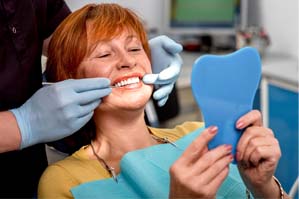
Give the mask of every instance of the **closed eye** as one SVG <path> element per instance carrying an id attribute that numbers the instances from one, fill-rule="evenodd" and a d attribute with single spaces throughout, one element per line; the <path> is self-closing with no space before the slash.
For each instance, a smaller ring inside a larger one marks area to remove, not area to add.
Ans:
<path id="1" fill-rule="evenodd" d="M 104 58 L 110 56 L 110 53 L 105 53 L 107 54 L 102 54 L 96 57 L 100 58 Z"/>
<path id="2" fill-rule="evenodd" d="M 132 48 L 130 49 L 129 50 L 129 51 L 134 52 L 140 51 L 142 49 L 140 48 Z"/>

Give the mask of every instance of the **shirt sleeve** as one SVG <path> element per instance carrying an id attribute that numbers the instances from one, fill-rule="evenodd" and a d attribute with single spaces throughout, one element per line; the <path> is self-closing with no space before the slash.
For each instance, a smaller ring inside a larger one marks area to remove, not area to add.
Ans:
<path id="1" fill-rule="evenodd" d="M 45 38 L 46 38 L 52 34 L 58 26 L 71 12 L 65 1 L 61 0 L 47 0 L 47 12 L 45 28 Z"/>

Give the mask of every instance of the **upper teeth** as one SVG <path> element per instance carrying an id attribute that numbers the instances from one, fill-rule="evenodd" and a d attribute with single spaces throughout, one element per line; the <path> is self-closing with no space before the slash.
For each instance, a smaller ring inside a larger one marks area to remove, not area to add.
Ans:
<path id="1" fill-rule="evenodd" d="M 138 81 L 140 81 L 138 77 L 134 77 L 130 78 L 126 79 L 128 80 L 123 80 L 119 82 L 114 85 L 115 87 L 119 87 L 131 84 L 138 83 L 140 82 Z"/>

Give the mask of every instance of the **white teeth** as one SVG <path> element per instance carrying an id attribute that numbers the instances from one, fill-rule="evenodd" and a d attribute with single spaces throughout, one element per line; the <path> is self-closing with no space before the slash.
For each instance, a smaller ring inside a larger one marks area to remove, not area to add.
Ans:
<path id="1" fill-rule="evenodd" d="M 128 80 L 123 80 L 113 85 L 116 87 L 120 87 L 125 86 L 130 84 L 139 83 L 140 79 L 137 77 L 134 77 L 130 78 L 126 79 Z"/>

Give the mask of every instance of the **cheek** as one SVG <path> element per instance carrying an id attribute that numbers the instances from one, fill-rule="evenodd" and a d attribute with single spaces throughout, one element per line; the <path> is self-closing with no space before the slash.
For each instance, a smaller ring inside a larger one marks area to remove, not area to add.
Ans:
<path id="1" fill-rule="evenodd" d="M 105 70 L 102 70 L 104 69 L 98 66 L 94 66 L 90 65 L 88 66 L 86 66 L 79 68 L 78 73 L 78 77 L 81 78 L 87 78 L 102 77 L 106 77 L 107 75 L 105 74 Z"/>
<path id="2" fill-rule="evenodd" d="M 147 69 L 146 73 L 152 73 L 152 65 L 150 64 L 148 65 L 150 66 L 149 69 Z"/>
<path id="3" fill-rule="evenodd" d="M 92 68 L 84 70 L 84 76 L 87 78 L 99 77 L 103 77 L 103 75 L 100 70 L 98 70 L 94 68 Z"/>
<path id="4" fill-rule="evenodd" d="M 145 61 L 143 64 L 144 67 L 145 65 L 144 69 L 146 73 L 152 73 L 152 68 L 151 63 L 148 59 L 144 59 Z"/>

